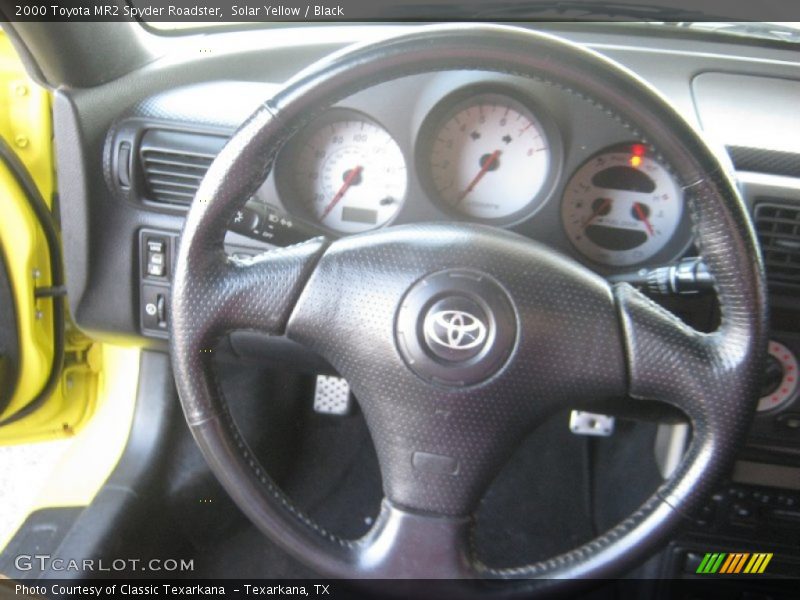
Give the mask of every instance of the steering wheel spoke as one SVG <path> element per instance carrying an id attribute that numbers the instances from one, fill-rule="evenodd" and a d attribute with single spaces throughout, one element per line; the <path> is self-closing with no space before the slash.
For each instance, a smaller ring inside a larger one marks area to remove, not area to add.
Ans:
<path id="1" fill-rule="evenodd" d="M 469 538 L 472 521 L 470 517 L 443 516 L 413 512 L 400 508 L 384 498 L 377 520 L 370 531 L 356 545 L 356 559 L 363 576 L 370 578 L 460 579 L 475 577 L 475 571 L 472 565 Z"/>
<path id="2" fill-rule="evenodd" d="M 677 408 L 687 416 L 692 427 L 692 441 L 674 477 L 658 493 L 672 506 L 680 506 L 687 512 L 701 500 L 728 468 L 755 409 L 754 351 L 750 335 L 734 320 L 724 323 L 717 332 L 706 334 L 697 332 L 672 314 L 627 284 L 618 284 L 615 291 L 625 338 L 629 375 L 629 395 L 636 399 L 664 402 Z"/>
<path id="3" fill-rule="evenodd" d="M 210 370 L 210 360 L 214 347 L 222 336 L 233 330 L 250 329 L 276 335 L 282 334 L 294 304 L 325 246 L 323 240 L 315 239 L 300 245 L 266 252 L 248 261 L 236 261 L 226 256 L 221 248 L 191 255 L 181 254 L 174 284 L 182 292 L 172 297 L 171 316 L 171 347 L 176 366 L 196 375 L 185 381 L 178 380 L 180 391 L 186 398 L 198 398 L 187 411 L 187 417 L 199 421 L 218 411 L 213 400 L 219 396 L 206 377 L 200 376 Z M 189 262 L 187 266 L 180 265 L 180 261 Z"/>
<path id="4" fill-rule="evenodd" d="M 697 332 L 671 313 L 627 284 L 618 284 L 615 290 L 625 342 L 629 377 L 628 393 L 632 398 L 666 403 L 680 410 L 696 425 L 704 423 L 708 416 L 708 403 L 713 402 L 719 377 L 718 370 L 721 366 L 716 335 Z"/>
<path id="5" fill-rule="evenodd" d="M 176 329 L 182 330 L 187 327 L 201 330 L 204 341 L 223 332 L 239 329 L 251 329 L 271 334 L 281 334 L 293 307 L 325 245 L 322 239 L 318 238 L 292 247 L 274 249 L 247 259 L 229 257 L 220 252 L 211 252 L 202 260 L 194 260 L 188 268 L 180 273 L 181 278 L 177 283 L 188 288 L 174 307 Z"/>
<path id="6" fill-rule="evenodd" d="M 272 250 L 247 259 L 228 259 L 221 278 L 217 285 L 221 288 L 217 326 L 227 329 L 253 329 L 272 334 L 282 333 L 295 302 L 326 245 L 320 238 L 299 245 Z"/>
<path id="7" fill-rule="evenodd" d="M 591 395 L 576 399 L 575 408 L 582 410 L 618 416 L 673 419 L 688 418 L 693 422 L 702 422 L 706 417 L 707 404 L 713 397 L 720 357 L 718 353 L 719 334 L 703 334 L 691 328 L 673 314 L 628 284 L 620 283 L 613 289 L 618 311 L 619 323 L 622 333 L 628 382 L 624 392 L 615 397 Z"/>

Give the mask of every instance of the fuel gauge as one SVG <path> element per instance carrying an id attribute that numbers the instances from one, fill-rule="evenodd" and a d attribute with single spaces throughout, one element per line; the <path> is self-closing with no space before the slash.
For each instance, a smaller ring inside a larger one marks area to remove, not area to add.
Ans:
<path id="1" fill-rule="evenodd" d="M 578 251 L 593 261 L 610 266 L 628 266 L 646 261 L 665 248 L 675 235 L 683 215 L 683 196 L 680 186 L 665 167 L 649 154 L 643 144 L 634 143 L 610 148 L 591 158 L 576 171 L 567 184 L 562 201 L 562 219 L 567 236 Z"/>

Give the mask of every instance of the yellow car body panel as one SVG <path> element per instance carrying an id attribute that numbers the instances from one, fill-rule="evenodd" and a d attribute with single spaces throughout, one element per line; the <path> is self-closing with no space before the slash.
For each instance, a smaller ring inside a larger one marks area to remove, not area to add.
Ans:
<path id="1" fill-rule="evenodd" d="M 17 388 L 0 420 L 16 412 L 37 395 L 47 379 L 53 359 L 53 338 L 52 309 L 50 300 L 34 301 L 34 287 L 50 285 L 49 253 L 44 236 L 24 193 L 3 161 L 0 170 L 0 242 L 12 285 L 16 310 L 20 359 Z M 52 156 L 52 142 L 49 94 L 29 80 L 7 37 L 0 33 L 0 134 L 27 168 L 48 205 L 52 199 L 54 182 Z"/>
<path id="2" fill-rule="evenodd" d="M 38 396 L 48 380 L 54 359 L 53 300 L 47 297 L 35 298 L 35 288 L 51 286 L 50 250 L 41 226 L 26 194 L 4 161 L 0 161 L 0 247 L 8 270 L 16 312 L 19 359 L 17 385 L 8 405 L 0 416 L 0 444 L 14 444 L 70 437 L 87 424 L 95 408 L 103 352 L 99 344 L 92 343 L 67 322 L 65 338 L 65 364 L 57 386 L 43 404 L 26 416 L 6 424 L 1 423 L 15 414 Z M 50 92 L 29 79 L 7 36 L 0 30 L 0 135 L 24 166 L 48 208 L 52 209 L 55 187 L 55 176 Z"/>
<path id="3" fill-rule="evenodd" d="M 50 250 L 41 225 L 26 194 L 5 162 L 0 160 L 0 247 L 9 275 L 15 306 L 19 355 L 19 374 L 16 388 L 9 404 L 0 416 L 0 445 L 19 444 L 69 438 L 63 450 L 27 512 L 49 507 L 81 507 L 89 504 L 117 465 L 126 445 L 133 418 L 139 372 L 140 349 L 98 343 L 84 336 L 72 323 L 65 308 L 65 362 L 57 386 L 43 404 L 29 414 L 5 425 L 2 421 L 15 414 L 39 394 L 48 380 L 54 357 L 53 299 L 35 297 L 35 288 L 51 286 Z M 56 183 L 55 176 L 50 93 L 29 78 L 6 35 L 0 29 L 0 135 L 21 161 L 48 207 L 52 210 Z M 0 550 L 4 547 L 14 532 L 13 528 L 0 534 Z M 27 516 L 21 513 L 17 528 Z"/>

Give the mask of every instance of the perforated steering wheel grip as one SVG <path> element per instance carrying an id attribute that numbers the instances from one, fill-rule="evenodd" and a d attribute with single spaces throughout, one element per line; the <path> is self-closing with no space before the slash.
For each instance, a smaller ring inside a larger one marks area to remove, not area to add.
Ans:
<path id="1" fill-rule="evenodd" d="M 709 492 L 729 466 L 754 410 L 758 369 L 766 347 L 766 309 L 763 273 L 755 238 L 737 190 L 699 136 L 657 93 L 628 71 L 593 52 L 551 36 L 500 26 L 427 26 L 385 41 L 352 47 L 308 68 L 263 106 L 240 128 L 212 165 L 189 212 L 181 240 L 172 293 L 171 353 L 176 381 L 188 423 L 211 468 L 237 504 L 266 535 L 322 574 L 346 577 L 509 579 L 603 577 L 618 574 L 657 548 Z M 393 227 L 332 242 L 322 239 L 270 252 L 245 263 L 225 257 L 222 240 L 230 217 L 265 179 L 283 142 L 331 104 L 371 85 L 418 73 L 447 69 L 479 69 L 547 81 L 605 109 L 653 149 L 681 182 L 701 252 L 714 278 L 722 316 L 718 331 L 700 334 L 625 284 L 614 286 L 565 256 L 520 236 L 484 226 L 445 223 Z M 693 426 L 692 442 L 679 468 L 634 514 L 587 544 L 547 561 L 498 569 L 480 563 L 470 546 L 471 512 L 496 473 L 521 439 L 546 417 L 563 408 L 622 408 L 644 400 L 666 403 L 683 411 Z M 248 448 L 229 413 L 207 351 L 222 336 L 235 329 L 252 329 L 300 341 L 327 359 L 350 384 L 363 411 L 378 453 L 385 495 L 380 517 L 364 539 L 343 541 L 309 520 L 278 490 Z M 476 593 L 497 589 L 473 583 Z M 532 582 L 514 589 L 529 592 Z"/>

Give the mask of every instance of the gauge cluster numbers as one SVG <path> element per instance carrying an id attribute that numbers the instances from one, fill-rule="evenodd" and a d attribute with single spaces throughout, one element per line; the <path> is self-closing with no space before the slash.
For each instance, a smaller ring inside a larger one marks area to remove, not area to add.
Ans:
<path id="1" fill-rule="evenodd" d="M 494 221 L 529 211 L 540 197 L 552 165 L 549 143 L 541 124 L 529 109 L 520 102 L 506 95 L 494 93 L 482 93 L 470 97 L 454 106 L 438 124 L 432 134 L 428 160 L 430 178 L 442 204 L 458 214 L 477 220 Z"/>
<path id="2" fill-rule="evenodd" d="M 320 123 L 305 135 L 293 167 L 295 188 L 311 219 L 325 228 L 341 234 L 356 233 L 385 225 L 395 217 L 406 197 L 407 179 L 405 160 L 399 146 L 386 130 L 366 119 L 350 118 Z"/>

